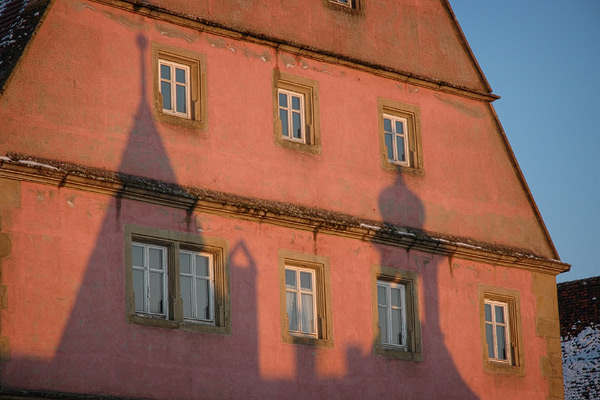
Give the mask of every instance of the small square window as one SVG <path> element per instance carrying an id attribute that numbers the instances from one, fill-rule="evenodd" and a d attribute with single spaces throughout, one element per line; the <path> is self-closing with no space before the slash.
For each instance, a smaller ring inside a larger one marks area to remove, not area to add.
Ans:
<path id="1" fill-rule="evenodd" d="M 417 361 L 422 361 L 421 340 L 421 332 L 418 305 L 418 293 L 417 274 L 410 271 L 405 271 L 393 268 L 373 265 L 371 271 L 371 276 L 373 288 L 373 317 L 374 347 L 375 353 L 386 357 Z"/>
<path id="2" fill-rule="evenodd" d="M 276 72 L 274 76 L 274 140 L 276 145 L 313 154 L 320 154 L 320 138 L 317 82 L 312 80 L 283 73 Z"/>
<path id="3" fill-rule="evenodd" d="M 514 290 L 479 285 L 479 294 L 481 309 L 481 332 L 484 369 L 493 372 L 522 374 L 524 370 L 519 299 L 519 293 Z"/>
<path id="4" fill-rule="evenodd" d="M 194 235 L 126 225 L 126 280 L 128 296 L 128 319 L 135 323 L 173 328 L 182 328 L 213 333 L 229 333 L 229 277 L 226 260 L 226 242 L 216 238 L 207 238 Z"/>
<path id="5" fill-rule="evenodd" d="M 399 169 L 407 172 L 422 173 L 423 165 L 422 154 L 420 142 L 420 123 L 419 110 L 417 107 L 396 102 L 391 100 L 379 99 L 378 103 L 379 113 L 380 137 L 381 162 L 383 167 L 395 171 Z"/>
<path id="6" fill-rule="evenodd" d="M 204 129 L 207 121 L 206 82 L 205 56 L 195 52 L 161 44 L 153 43 L 153 49 L 154 77 L 155 81 L 154 96 L 154 117 L 159 121 L 196 129 Z"/>
<path id="7" fill-rule="evenodd" d="M 279 251 L 279 263 L 281 295 L 281 315 L 282 337 L 283 342 L 323 347 L 333 347 L 333 336 L 331 312 L 331 300 L 329 290 L 330 286 L 329 279 L 329 260 L 325 257 L 312 255 L 283 250 Z"/>

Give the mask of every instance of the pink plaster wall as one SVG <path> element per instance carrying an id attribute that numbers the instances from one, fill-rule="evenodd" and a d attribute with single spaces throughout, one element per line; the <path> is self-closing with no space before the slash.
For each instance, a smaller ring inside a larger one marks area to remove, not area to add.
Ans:
<path id="1" fill-rule="evenodd" d="M 487 104 L 390 80 L 355 70 L 310 59 L 293 57 L 269 47 L 214 36 L 142 17 L 94 3 L 57 0 L 0 99 L 0 118 L 3 122 L 0 152 L 13 151 L 171 181 L 186 185 L 339 211 L 370 219 L 381 220 L 379 197 L 384 190 L 396 191 L 397 199 L 403 199 L 402 186 L 414 192 L 423 204 L 424 213 L 416 215 L 408 203 L 385 210 L 387 222 L 528 249 L 542 256 L 555 256 L 518 179 Z M 163 43 L 205 54 L 207 61 L 208 128 L 201 132 L 154 121 L 152 115 L 151 53 L 148 49 L 142 53 L 137 43 L 140 34 L 150 42 Z M 311 155 L 279 147 L 273 141 L 272 78 L 275 69 L 318 81 L 322 145 L 321 155 Z M 378 96 L 420 107 L 421 117 L 424 176 L 388 172 L 380 166 L 377 109 Z M 446 14 L 439 5 L 427 4 L 407 7 L 436 22 Z M 469 61 L 456 43 L 449 53 L 455 65 Z M 169 166 L 155 161 L 160 151 L 175 161 Z M 240 7 L 240 18 L 256 6 Z M 215 15 L 229 6 L 209 7 Z M 437 67 L 456 73 L 440 60 Z M 378 7 L 369 1 L 370 13 Z M 417 60 L 420 56 L 398 58 Z M 387 189 L 400 180 L 395 189 Z M 444 32 L 434 31 L 436 38 Z"/>
<path id="2" fill-rule="evenodd" d="M 453 25 L 441 0 L 394 0 L 376 1 L 360 0 L 362 11 L 357 16 L 327 7 L 328 0 L 289 0 L 284 3 L 255 0 L 248 0 L 190 2 L 183 0 L 159 0 L 152 4 L 186 15 L 194 16 L 245 32 L 257 33 L 269 37 L 301 44 L 327 52 L 360 60 L 416 75 L 482 91 L 488 92 L 487 84 L 469 57 L 466 49 L 459 43 L 462 39 Z"/>
<path id="3" fill-rule="evenodd" d="M 122 199 L 118 208 L 114 198 L 24 182 L 21 186 L 21 207 L 3 211 L 3 231 L 11 236 L 12 254 L 2 261 L 3 284 L 7 287 L 8 308 L 2 311 L 2 335 L 10 338 L 10 361 L 2 363 L 2 384 L 7 387 L 157 398 L 319 398 L 420 398 L 497 399 L 514 398 L 545 399 L 548 393 L 546 380 L 539 373 L 539 356 L 545 354 L 545 339 L 535 335 L 535 303 L 530 272 L 462 261 L 363 242 L 307 232 L 195 213 L 188 224 L 186 212 Z M 125 278 L 123 225 L 127 223 L 227 239 L 230 247 L 232 335 L 218 335 L 179 331 L 127 323 L 125 316 Z M 329 257 L 330 261 L 334 348 L 321 349 L 281 343 L 281 334 L 277 260 L 279 248 Z M 424 361 L 415 363 L 373 355 L 370 268 L 374 263 L 418 272 Z M 482 368 L 477 282 L 520 291 L 526 368 L 524 376 L 486 374 Z"/>

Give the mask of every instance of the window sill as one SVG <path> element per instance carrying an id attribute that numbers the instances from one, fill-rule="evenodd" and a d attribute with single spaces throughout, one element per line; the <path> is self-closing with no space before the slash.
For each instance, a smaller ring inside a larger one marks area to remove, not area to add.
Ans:
<path id="1" fill-rule="evenodd" d="M 289 333 L 284 333 L 282 336 L 283 343 L 301 345 L 322 348 L 333 348 L 333 341 L 314 337 L 310 336 L 300 336 Z"/>
<path id="2" fill-rule="evenodd" d="M 227 326 L 217 326 L 207 323 L 186 320 L 182 321 L 167 320 L 159 317 L 148 316 L 143 314 L 128 315 L 128 322 L 140 325 L 147 326 L 171 329 L 179 329 L 183 331 L 197 332 L 213 334 L 218 334 L 231 335 L 231 329 Z"/>
<path id="3" fill-rule="evenodd" d="M 510 365 L 506 363 L 499 362 L 488 360 L 484 362 L 484 371 L 495 374 L 503 374 L 520 375 L 524 375 L 524 365 Z"/>
<path id="4" fill-rule="evenodd" d="M 376 346 L 374 350 L 375 354 L 388 358 L 392 358 L 404 360 L 409 361 L 423 361 L 423 356 L 421 352 L 415 352 L 407 351 L 401 348 L 394 348 L 390 346 L 380 346 Z"/>
<path id="5" fill-rule="evenodd" d="M 205 130 L 205 124 L 203 120 L 196 120 L 173 114 L 163 112 L 159 109 L 159 105 L 157 104 L 154 111 L 154 118 L 156 121 L 185 128 L 197 130 Z"/>

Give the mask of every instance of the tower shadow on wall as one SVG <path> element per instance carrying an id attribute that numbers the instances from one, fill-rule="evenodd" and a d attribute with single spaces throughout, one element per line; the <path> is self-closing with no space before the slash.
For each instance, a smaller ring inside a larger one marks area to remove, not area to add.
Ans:
<path id="1" fill-rule="evenodd" d="M 476 397 L 461 378 L 444 344 L 444 336 L 439 323 L 438 267 L 431 263 L 421 270 L 422 296 L 427 301 L 425 322 L 422 326 L 425 362 L 386 360 L 357 348 L 346 348 L 347 373 L 343 377 L 329 378 L 321 376 L 316 369 L 316 353 L 314 348 L 296 345 L 296 372 L 293 379 L 272 380 L 261 377 L 258 359 L 257 271 L 259 266 L 243 239 L 232 245 L 230 253 L 230 283 L 232 310 L 232 335 L 199 334 L 126 323 L 124 253 L 116 250 L 124 248 L 124 223 L 151 227 L 170 226 L 172 230 L 186 230 L 197 235 L 202 228 L 186 211 L 150 205 L 116 197 L 110 200 L 68 321 L 53 360 L 43 361 L 32 358 L 13 359 L 5 366 L 21 371 L 33 388 L 78 392 L 95 393 L 150 397 L 174 398 L 164 386 L 172 382 L 167 371 L 178 377 L 177 393 L 186 393 L 191 398 L 283 398 L 300 394 L 317 398 L 356 398 L 359 393 L 369 398 L 383 397 L 391 392 L 400 393 L 408 385 L 420 384 L 412 398 L 472 399 Z M 139 34 L 141 89 L 140 103 L 121 158 L 118 173 L 153 176 L 176 186 L 177 178 L 155 123 L 147 94 L 147 40 Z M 406 220 L 414 228 L 421 228 L 425 217 L 421 201 L 405 186 L 402 175 L 398 172 L 395 183 L 381 192 L 378 200 L 382 221 L 391 224 Z M 377 243 L 372 243 L 380 254 L 380 264 L 397 266 L 405 262 L 396 258 L 397 251 Z M 223 371 L 228 371 L 228 379 L 244 383 L 223 386 L 217 391 L 213 382 L 223 380 Z M 436 371 L 430 378 L 435 385 L 423 384 L 426 363 Z M 177 360 L 163 368 L 164 360 Z M 223 357 L 224 352 L 230 352 L 236 356 Z M 202 348 L 195 347 L 200 339 Z"/>
<path id="2" fill-rule="evenodd" d="M 124 228 L 126 224 L 192 233 L 201 239 L 200 233 L 203 228 L 193 216 L 192 210 L 175 209 L 122 198 L 118 195 L 103 204 L 105 212 L 71 311 L 52 359 L 44 360 L 34 357 L 18 357 L 3 365 L 12 376 L 17 376 L 32 389 L 64 392 L 141 397 L 178 398 L 168 388 L 174 386 L 171 375 L 164 373 L 166 361 L 172 361 L 166 368 L 173 368 L 177 376 L 177 393 L 187 393 L 192 399 L 198 391 L 208 398 L 222 397 L 222 393 L 211 393 L 209 386 L 203 392 L 203 381 L 212 384 L 217 379 L 221 379 L 220 372 L 231 368 L 238 361 L 222 357 L 224 348 L 232 347 L 232 335 L 205 334 L 134 324 L 126 321 L 126 290 L 124 258 L 125 245 Z M 172 164 L 153 118 L 151 103 L 148 97 L 148 40 L 141 34 L 137 37 L 140 71 L 140 101 L 122 153 L 117 173 L 126 184 L 133 179 L 136 184 L 154 183 L 143 176 L 148 176 L 170 184 L 175 191 L 185 193 L 185 189 L 179 186 Z M 233 298 L 243 290 L 253 301 L 241 302 L 238 310 L 248 317 L 240 319 L 238 328 L 245 332 L 243 338 L 236 341 L 234 351 L 244 355 L 242 364 L 251 381 L 259 382 L 257 361 L 256 290 L 256 263 L 244 243 L 240 242 L 232 247 L 231 255 L 235 257 L 235 263 L 230 265 L 230 290 Z M 243 390 L 234 387 L 228 397 L 242 398 Z M 201 341 L 202 347 L 196 346 Z"/>

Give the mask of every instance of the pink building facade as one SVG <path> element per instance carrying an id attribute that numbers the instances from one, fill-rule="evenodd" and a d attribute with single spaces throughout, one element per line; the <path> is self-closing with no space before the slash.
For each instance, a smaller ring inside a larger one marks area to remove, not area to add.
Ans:
<path id="1" fill-rule="evenodd" d="M 98 397 L 169 399 L 360 398 L 563 399 L 563 387 L 555 276 L 569 268 L 558 256 L 491 104 L 495 99 L 446 1 L 298 1 L 288 2 L 232 1 L 135 3 L 123 0 L 53 0 L 0 8 L 4 28 L 16 32 L 14 21 L 32 22 L 26 35 L 3 48 L 12 55 L 0 83 L 0 277 L 0 398 L 88 395 Z"/>

